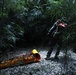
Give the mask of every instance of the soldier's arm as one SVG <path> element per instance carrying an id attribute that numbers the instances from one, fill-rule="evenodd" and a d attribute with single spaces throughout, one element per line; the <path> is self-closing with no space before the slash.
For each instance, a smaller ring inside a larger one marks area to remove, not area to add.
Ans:
<path id="1" fill-rule="evenodd" d="M 54 24 L 50 29 L 47 34 L 48 37 L 50 34 L 52 34 L 52 32 L 56 29 L 57 25 L 56 21 Z"/>

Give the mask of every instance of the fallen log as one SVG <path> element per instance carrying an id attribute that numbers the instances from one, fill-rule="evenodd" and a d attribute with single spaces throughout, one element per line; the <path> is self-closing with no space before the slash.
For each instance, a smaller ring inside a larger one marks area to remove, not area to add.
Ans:
<path id="1" fill-rule="evenodd" d="M 14 58 L 9 59 L 5 61 L 1 61 L 0 64 L 0 69 L 2 69 L 12 67 L 17 65 L 21 65 L 24 64 L 25 65 L 26 64 L 38 62 L 41 58 L 39 53 L 38 53 L 36 49 L 32 50 L 32 52 L 28 54 L 23 55 L 14 57 Z"/>

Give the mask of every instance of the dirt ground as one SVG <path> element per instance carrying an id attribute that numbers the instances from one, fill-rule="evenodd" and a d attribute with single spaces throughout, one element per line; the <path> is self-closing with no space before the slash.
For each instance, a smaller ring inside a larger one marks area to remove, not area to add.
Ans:
<path id="1" fill-rule="evenodd" d="M 11 68 L 1 69 L 0 71 L 0 75 L 76 75 L 76 54 L 71 51 L 73 50 L 69 49 L 67 53 L 66 58 L 65 57 L 65 52 L 62 50 L 59 55 L 59 59 L 57 60 L 54 59 L 46 60 L 45 59 L 47 52 L 47 50 L 50 48 L 41 48 L 43 49 L 37 48 L 37 50 L 38 50 L 41 57 L 41 58 L 40 62 L 34 63 L 29 64 L 21 66 L 16 66 Z M 10 52 L 9 55 L 8 53 L 6 58 L 3 58 L 6 60 L 15 56 L 18 56 L 19 54 L 19 56 L 23 54 L 25 54 L 31 52 L 33 48 L 25 48 L 18 50 L 14 52 Z M 55 54 L 56 50 L 54 50 L 50 57 L 51 58 L 53 58 Z"/>

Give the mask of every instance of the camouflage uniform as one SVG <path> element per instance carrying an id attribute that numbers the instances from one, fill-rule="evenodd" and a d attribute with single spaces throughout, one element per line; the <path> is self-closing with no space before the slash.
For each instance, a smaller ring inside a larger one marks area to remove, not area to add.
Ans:
<path id="1" fill-rule="evenodd" d="M 57 59 L 62 46 L 62 31 L 65 27 L 67 24 L 62 21 L 59 19 L 58 19 L 50 29 L 47 35 L 49 36 L 50 34 L 51 36 L 50 48 L 47 54 L 47 57 L 45 58 L 49 58 L 52 52 L 55 45 L 57 45 L 57 51 L 55 55 L 55 59 L 56 57 Z"/>

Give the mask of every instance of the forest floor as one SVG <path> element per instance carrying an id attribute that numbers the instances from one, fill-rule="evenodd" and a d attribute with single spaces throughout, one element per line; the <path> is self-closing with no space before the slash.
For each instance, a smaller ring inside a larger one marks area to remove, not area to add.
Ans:
<path id="1" fill-rule="evenodd" d="M 0 71 L 0 75 L 76 75 L 76 54 L 71 51 L 73 50 L 69 49 L 68 48 L 67 54 L 65 59 L 65 54 L 64 50 L 61 51 L 59 55 L 59 59 L 57 60 L 45 60 L 45 59 L 47 52 L 47 50 L 50 48 L 40 48 L 42 49 L 38 48 L 37 48 L 41 57 L 41 58 L 40 62 L 28 64 L 27 65 L 17 66 L 11 68 L 1 69 Z M 10 52 L 5 59 L 6 60 L 15 56 L 16 56 L 20 55 L 25 54 L 32 51 L 32 48 L 22 48 L 24 49 L 17 50 L 14 52 Z M 51 55 L 52 59 L 54 56 L 56 51 L 55 49 Z"/>

